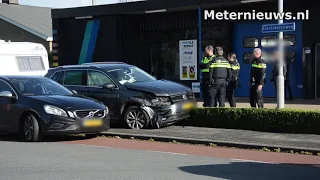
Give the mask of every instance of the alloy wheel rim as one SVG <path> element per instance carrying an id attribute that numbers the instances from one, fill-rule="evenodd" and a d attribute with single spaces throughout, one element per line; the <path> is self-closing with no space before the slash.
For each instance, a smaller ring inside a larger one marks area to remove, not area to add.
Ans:
<path id="1" fill-rule="evenodd" d="M 145 123 L 145 117 L 143 113 L 144 112 L 142 112 L 138 110 L 131 110 L 128 114 L 126 120 L 129 127 L 133 129 L 142 129 L 145 125 L 146 121 Z"/>
<path id="2" fill-rule="evenodd" d="M 25 137 L 27 140 L 31 140 L 34 133 L 34 128 L 32 120 L 30 116 L 28 116 L 24 122 L 24 133 Z"/>

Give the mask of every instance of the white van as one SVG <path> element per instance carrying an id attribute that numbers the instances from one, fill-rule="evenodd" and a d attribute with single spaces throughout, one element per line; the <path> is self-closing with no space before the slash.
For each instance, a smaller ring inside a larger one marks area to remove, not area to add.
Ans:
<path id="1" fill-rule="evenodd" d="M 46 48 L 42 44 L 27 42 L 6 42 L 0 39 L 0 75 L 26 75 L 43 76 L 47 74 L 49 68 L 49 64 L 48 55 Z"/>

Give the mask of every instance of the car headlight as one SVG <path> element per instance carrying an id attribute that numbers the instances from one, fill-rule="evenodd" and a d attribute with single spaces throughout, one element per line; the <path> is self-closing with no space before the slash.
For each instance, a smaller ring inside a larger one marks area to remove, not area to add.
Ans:
<path id="1" fill-rule="evenodd" d="M 105 107 L 105 114 L 106 116 L 109 112 L 109 109 L 106 105 Z"/>
<path id="2" fill-rule="evenodd" d="M 194 93 L 193 92 L 189 92 L 191 93 L 188 93 L 187 97 L 188 95 L 188 99 L 195 99 Z"/>
<path id="3" fill-rule="evenodd" d="M 63 109 L 53 106 L 49 105 L 45 105 L 44 108 L 45 112 L 48 114 L 60 116 L 68 117 L 67 113 Z"/>
<path id="4" fill-rule="evenodd" d="M 151 100 L 151 102 L 156 106 L 162 106 L 171 105 L 171 101 L 170 101 L 169 97 L 157 97 Z"/>
<path id="5" fill-rule="evenodd" d="M 151 101 L 150 101 L 146 99 L 134 97 L 131 97 L 131 99 L 136 101 L 142 104 L 142 105 L 149 106 L 153 106 Z"/>

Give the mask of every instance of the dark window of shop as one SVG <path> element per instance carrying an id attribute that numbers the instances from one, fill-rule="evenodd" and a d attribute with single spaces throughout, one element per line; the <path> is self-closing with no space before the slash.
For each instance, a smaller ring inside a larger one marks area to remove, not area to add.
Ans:
<path id="1" fill-rule="evenodd" d="M 85 71 L 83 70 L 69 70 L 71 71 L 66 71 L 65 74 L 64 79 L 64 83 L 62 84 L 66 85 L 77 86 L 82 86 L 84 85 Z"/>
<path id="2" fill-rule="evenodd" d="M 179 66 L 179 43 L 175 42 L 171 42 L 173 43 L 168 43 L 156 44 L 152 45 L 152 49 L 151 68 L 151 74 L 155 76 L 160 79 L 166 79 L 170 80 L 179 81 L 180 76 L 179 73 L 180 73 Z"/>
<path id="3" fill-rule="evenodd" d="M 284 39 L 286 43 L 286 45 L 290 46 L 294 46 L 296 42 L 296 36 L 294 35 L 284 35 Z"/>
<path id="4" fill-rule="evenodd" d="M 275 47 L 277 44 L 277 37 L 275 36 L 263 36 L 261 39 L 261 46 L 264 47 Z"/>
<path id="5" fill-rule="evenodd" d="M 246 52 L 248 53 L 244 53 L 243 58 L 243 62 L 246 64 L 251 64 L 252 58 L 252 52 Z"/>
<path id="6" fill-rule="evenodd" d="M 258 43 L 258 38 L 256 37 L 247 37 L 243 39 L 243 44 L 244 48 L 253 48 L 258 47 L 259 41 Z"/>

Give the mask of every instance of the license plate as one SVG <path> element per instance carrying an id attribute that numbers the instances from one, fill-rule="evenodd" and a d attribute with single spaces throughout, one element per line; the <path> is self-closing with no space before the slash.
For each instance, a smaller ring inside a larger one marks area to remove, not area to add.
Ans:
<path id="1" fill-rule="evenodd" d="M 193 103 L 187 103 L 183 105 L 183 109 L 185 110 L 189 110 L 193 108 L 194 107 Z"/>
<path id="2" fill-rule="evenodd" d="M 86 127 L 98 127 L 103 125 L 103 121 L 100 119 L 96 119 L 98 120 L 88 120 L 84 121 L 83 125 Z"/>

